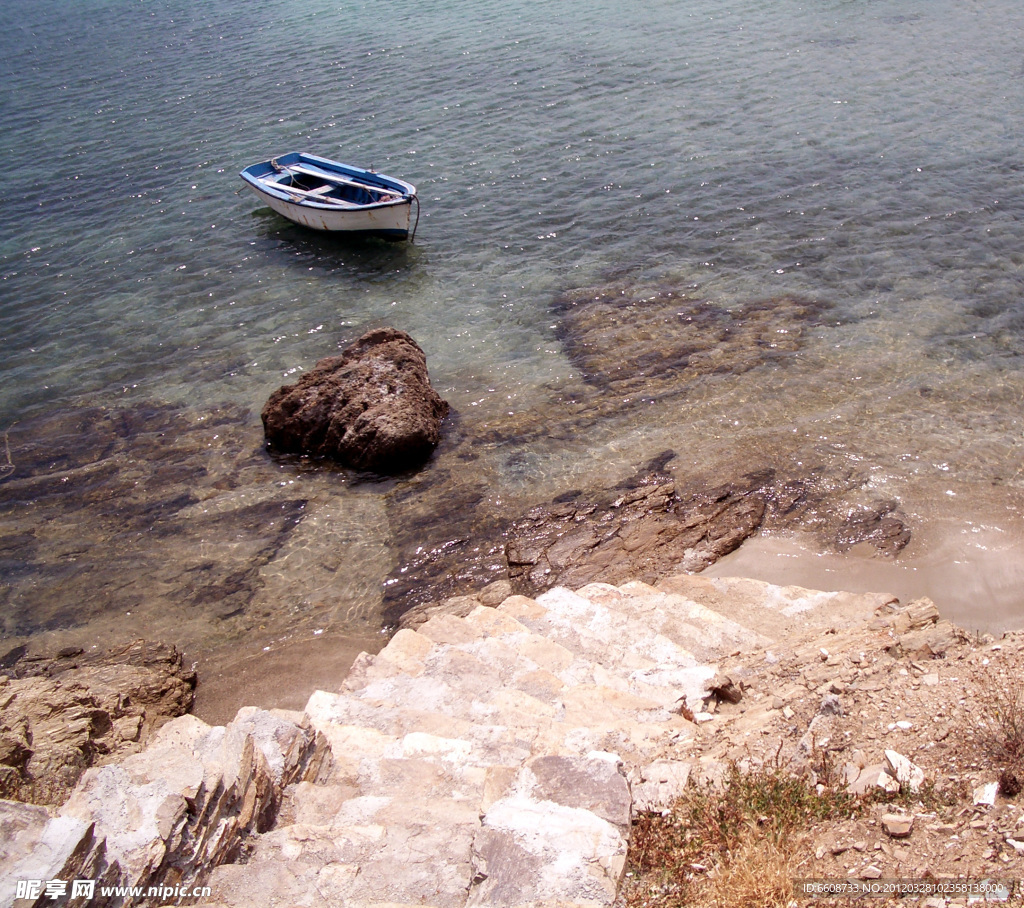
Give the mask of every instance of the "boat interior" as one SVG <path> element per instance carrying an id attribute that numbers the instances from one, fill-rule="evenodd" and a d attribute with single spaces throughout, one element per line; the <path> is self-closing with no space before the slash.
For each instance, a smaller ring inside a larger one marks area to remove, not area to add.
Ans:
<path id="1" fill-rule="evenodd" d="M 298 166 L 288 166 L 261 178 L 261 182 L 280 188 L 286 189 L 303 199 L 346 205 L 361 206 L 397 200 L 402 197 L 400 193 L 377 187 L 370 187 L 356 181 L 321 172 L 315 169 Z"/>

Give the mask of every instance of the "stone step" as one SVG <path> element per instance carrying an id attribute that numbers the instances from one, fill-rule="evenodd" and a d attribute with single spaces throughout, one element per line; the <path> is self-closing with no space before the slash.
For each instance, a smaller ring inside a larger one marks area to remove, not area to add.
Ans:
<path id="1" fill-rule="evenodd" d="M 358 878 L 362 873 L 361 865 L 280 857 L 260 860 L 244 864 L 225 864 L 215 869 L 207 882 L 220 900 L 209 908 L 323 908 L 327 906 L 378 906 L 384 908 L 460 908 L 465 904 L 465 892 L 450 897 L 447 893 L 426 894 L 412 903 L 392 897 L 393 885 L 375 891 L 358 885 Z"/>
<path id="2" fill-rule="evenodd" d="M 416 730 L 438 734 L 436 718 L 427 730 L 422 724 L 429 714 L 454 720 L 467 719 L 478 725 L 518 729 L 514 740 L 532 740 L 539 731 L 547 741 L 552 728 L 539 722 L 542 718 L 566 725 L 585 725 L 606 733 L 637 723 L 662 722 L 675 735 L 683 726 L 670 714 L 678 712 L 680 698 L 699 699 L 714 667 L 695 664 L 693 658 L 647 628 L 625 628 L 636 636 L 645 638 L 660 660 L 636 656 L 627 666 L 631 671 L 609 669 L 530 629 L 503 610 L 516 607 L 533 622 L 546 617 L 549 612 L 534 601 L 515 596 L 499 609 L 480 607 L 465 618 L 437 616 L 424 623 L 418 631 L 402 630 L 376 658 L 362 658 L 344 686 L 349 702 L 336 702 L 321 714 L 326 703 L 315 700 L 306 710 L 320 718 L 323 733 L 329 735 L 329 722 L 368 726 L 391 735 Z M 442 736 L 466 737 L 466 728 L 440 732 Z M 414 717 L 398 704 L 416 704 Z M 550 623 L 561 629 L 557 613 Z M 488 762 L 507 762 L 507 758 L 497 757 Z M 554 731 L 564 739 L 565 727 Z"/>
<path id="3" fill-rule="evenodd" d="M 632 801 L 620 761 L 612 754 L 595 752 L 582 756 L 541 756 L 518 767 L 494 767 L 486 775 L 487 798 L 480 807 L 448 797 L 433 797 L 422 788 L 397 785 L 393 796 L 351 796 L 343 786 L 301 783 L 291 795 L 294 804 L 281 810 L 295 821 L 259 836 L 246 865 L 224 865 L 214 871 L 209 884 L 226 905 L 314 905 L 309 892 L 329 893 L 331 904 L 411 904 L 436 906 L 545 904 L 611 906 L 624 870 Z"/>
<path id="4" fill-rule="evenodd" d="M 889 594 L 815 591 L 796 586 L 782 587 L 754 580 L 679 574 L 660 579 L 655 588 L 661 592 L 679 595 L 760 635 L 777 646 L 781 644 L 789 648 L 828 632 L 845 630 L 869 623 L 879 615 L 889 611 L 897 600 Z"/>
<path id="5" fill-rule="evenodd" d="M 435 746 L 443 759 L 450 750 L 452 759 L 467 761 L 472 757 L 484 764 L 525 758 L 530 753 L 530 742 L 536 735 L 519 735 L 515 729 L 438 712 L 360 698 L 354 695 L 316 691 L 311 696 L 306 709 L 311 722 L 331 743 L 334 753 L 362 755 L 364 746 L 375 756 L 373 737 L 364 742 L 358 729 L 386 736 L 390 740 L 409 739 L 403 746 L 415 751 Z M 351 761 L 351 756 L 338 756 L 334 761 L 344 763 Z"/>
<path id="6" fill-rule="evenodd" d="M 601 666 L 602 670 L 624 678 L 631 689 L 657 699 L 667 705 L 684 697 L 692 705 L 700 700 L 705 689 L 705 682 L 715 674 L 715 665 L 702 662 L 643 618 L 561 588 L 554 588 L 533 600 L 512 596 L 496 609 L 515 619 L 535 633 L 547 637 L 577 655 Z"/>
<path id="7" fill-rule="evenodd" d="M 326 784 L 302 783 L 289 788 L 282 809 L 297 822 L 311 823 L 325 822 L 337 805 L 353 797 L 393 796 L 396 792 L 415 791 L 430 799 L 448 799 L 454 802 L 467 802 L 477 808 L 483 803 L 485 787 L 489 766 L 462 759 L 465 750 L 457 740 L 414 734 L 395 741 L 379 755 L 353 760 L 348 753 L 336 763 L 334 772 Z M 441 750 L 442 745 L 451 745 L 446 753 Z"/>
<path id="8" fill-rule="evenodd" d="M 464 904 L 472 877 L 472 846 L 480 825 L 479 805 L 449 798 L 431 798 L 419 790 L 399 790 L 392 796 L 363 796 L 345 800 L 328 825 L 297 825 L 275 829 L 260 838 L 249 864 L 278 859 L 321 865 L 320 876 L 331 873 L 331 897 L 344 904 L 346 898 L 363 905 L 384 902 L 428 903 L 443 906 Z"/>
<path id="9" fill-rule="evenodd" d="M 713 663 L 736 652 L 760 648 L 770 643 L 769 638 L 685 596 L 666 592 L 643 582 L 635 581 L 618 587 L 602 583 L 592 583 L 578 590 L 577 594 L 642 621 L 691 653 L 702 662 Z"/>
<path id="10" fill-rule="evenodd" d="M 693 734 L 693 724 L 659 703 L 630 692 L 593 684 L 563 687 L 556 702 L 547 702 L 515 688 L 501 688 L 468 698 L 460 697 L 457 689 L 431 703 L 435 711 L 398 707 L 397 702 L 417 702 L 421 679 L 397 678 L 388 692 L 392 700 L 380 701 L 363 692 L 348 694 L 313 693 L 306 708 L 311 722 L 332 745 L 336 763 L 350 767 L 366 756 L 379 760 L 382 756 L 417 757 L 466 766 L 514 765 L 537 753 L 584 753 L 594 749 L 616 751 L 631 766 L 643 764 L 662 748 L 687 739 Z"/>
<path id="11" fill-rule="evenodd" d="M 442 694 L 449 696 L 454 676 L 463 687 L 515 686 L 550 700 L 562 685 L 592 684 L 633 691 L 670 708 L 683 696 L 695 710 L 716 667 L 702 662 L 661 630 L 698 642 L 711 655 L 755 644 L 759 639 L 696 603 L 680 599 L 676 606 L 715 623 L 700 639 L 696 624 L 665 618 L 654 605 L 644 605 L 644 597 L 608 595 L 616 588 L 601 584 L 594 591 L 606 601 L 594 602 L 564 589 L 551 590 L 537 601 L 513 596 L 496 609 L 480 606 L 464 618 L 448 615 L 432 617 L 416 631 L 401 630 L 377 656 L 360 656 L 344 685 L 346 691 L 364 690 L 377 700 L 390 698 L 396 675 L 431 678 L 447 676 Z M 433 704 L 440 690 L 424 682 L 421 693 Z"/>
<path id="12" fill-rule="evenodd" d="M 583 756 L 542 756 L 529 761 L 512 777 L 504 795 L 489 805 L 473 845 L 473 885 L 467 905 L 510 906 L 539 904 L 612 905 L 624 872 L 631 815 L 631 796 L 620 762 L 614 754 L 593 752 Z"/>
<path id="13" fill-rule="evenodd" d="M 612 905 L 623 872 L 632 810 L 664 808 L 679 794 L 691 773 L 684 749 L 695 728 L 677 711 L 680 698 L 697 707 L 716 668 L 712 661 L 767 641 L 693 595 L 636 583 L 620 588 L 593 583 L 576 593 L 555 588 L 536 600 L 510 596 L 498 608 L 478 607 L 463 617 L 435 615 L 414 630 L 401 630 L 377 656 L 360 656 L 339 692 L 314 692 L 305 710 L 311 724 L 329 743 L 334 757 L 327 783 L 301 782 L 288 787 L 276 829 L 257 837 L 247 864 L 219 867 L 211 881 L 218 893 L 274 891 L 265 903 L 241 895 L 235 904 L 313 905 L 309 891 L 327 892 L 339 904 L 514 905 Z"/>
<path id="14" fill-rule="evenodd" d="M 709 672 L 693 664 L 689 654 L 662 648 L 660 662 L 634 654 L 627 660 L 616 665 L 611 658 L 601 660 L 589 658 L 594 652 L 575 652 L 546 635 L 523 629 L 517 620 L 514 630 L 502 626 L 508 620 L 499 610 L 481 608 L 463 620 L 472 627 L 475 622 L 486 622 L 492 635 L 475 642 L 454 645 L 460 650 L 500 672 L 494 683 L 526 692 L 532 696 L 557 706 L 563 701 L 565 690 L 580 686 L 595 686 L 634 693 L 670 709 L 680 697 L 679 685 L 693 684 L 693 678 L 702 678 Z M 543 607 L 531 600 L 523 600 L 535 621 Z M 428 634 L 432 630 L 428 624 L 423 630 Z"/>
<path id="15" fill-rule="evenodd" d="M 663 664 L 681 667 L 691 667 L 699 664 L 694 655 L 666 638 L 642 619 L 635 619 L 618 610 L 569 590 L 555 587 L 533 600 L 522 597 L 510 597 L 496 611 L 511 617 L 532 631 L 555 641 L 572 652 L 610 669 L 630 673 Z"/>

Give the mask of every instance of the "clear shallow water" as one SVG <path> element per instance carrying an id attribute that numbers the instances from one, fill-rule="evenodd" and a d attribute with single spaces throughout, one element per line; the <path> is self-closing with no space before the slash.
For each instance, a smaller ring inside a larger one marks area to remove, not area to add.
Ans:
<path id="1" fill-rule="evenodd" d="M 629 275 L 630 281 L 683 290 L 727 307 L 787 293 L 824 301 L 832 314 L 795 353 L 738 376 L 716 375 L 677 399 L 632 406 L 565 441 L 479 444 L 472 477 L 512 509 L 579 484 L 612 482 L 667 446 L 695 469 L 761 457 L 859 465 L 882 495 L 899 497 L 914 524 L 936 526 L 956 514 L 1020 534 L 1021 399 L 1024 394 L 1024 195 L 1019 127 L 1024 99 L 1024 9 L 1008 2 L 654 2 L 639 9 L 594 2 L 392 4 L 216 0 L 198 6 L 182 2 L 10 0 L 0 10 L 2 205 L 0 212 L 0 429 L 82 405 L 117 406 L 164 402 L 200 413 L 230 404 L 247 409 L 246 441 L 258 437 L 258 411 L 272 389 L 375 323 L 391 323 L 412 333 L 427 351 L 433 382 L 470 427 L 547 411 L 578 378 L 560 342 L 551 304 L 560 292 Z M 237 189 L 237 170 L 270 154 L 301 148 L 380 169 L 418 184 L 424 211 L 415 245 L 341 245 L 287 226 Z M 395 561 L 375 516 L 365 559 L 359 521 L 377 505 L 346 509 L 347 479 L 306 481 L 309 527 L 328 514 L 350 515 L 337 534 L 361 559 L 361 570 L 329 580 L 332 621 L 373 620 L 375 570 L 384 576 Z M 303 608 L 312 555 L 301 557 L 301 537 L 264 569 L 260 596 L 293 617 L 263 625 L 275 635 Z M 163 608 L 167 633 L 198 641 L 211 632 L 204 621 Z M 1007 592 L 1000 614 L 1024 625 L 1024 601 Z M 108 560 L 107 543 L 85 544 L 86 558 Z M 4 525 L 32 531 L 30 508 Z M 23 599 L 18 580 L 8 580 L 7 604 Z M 70 579 L 63 595 L 96 596 Z"/>

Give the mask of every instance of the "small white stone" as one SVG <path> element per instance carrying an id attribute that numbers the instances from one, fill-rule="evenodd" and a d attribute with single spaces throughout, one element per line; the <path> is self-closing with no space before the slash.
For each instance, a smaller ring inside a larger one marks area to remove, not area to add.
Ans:
<path id="1" fill-rule="evenodd" d="M 973 792 L 973 805 L 991 806 L 995 804 L 998 788 L 998 782 L 992 782 L 976 787 Z"/>
<path id="2" fill-rule="evenodd" d="M 889 772 L 902 786 L 907 786 L 913 792 L 917 792 L 925 782 L 925 772 L 906 757 L 893 750 L 885 750 L 885 758 Z"/>

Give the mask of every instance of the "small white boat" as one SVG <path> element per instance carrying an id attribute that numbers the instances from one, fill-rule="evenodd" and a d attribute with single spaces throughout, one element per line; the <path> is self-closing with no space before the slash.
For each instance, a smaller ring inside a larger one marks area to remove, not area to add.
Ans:
<path id="1" fill-rule="evenodd" d="M 416 202 L 416 220 L 418 225 L 419 205 L 415 186 L 402 180 L 302 152 L 294 152 L 244 168 L 239 175 L 270 208 L 296 223 L 313 229 L 400 240 L 409 238 L 412 207 Z"/>

